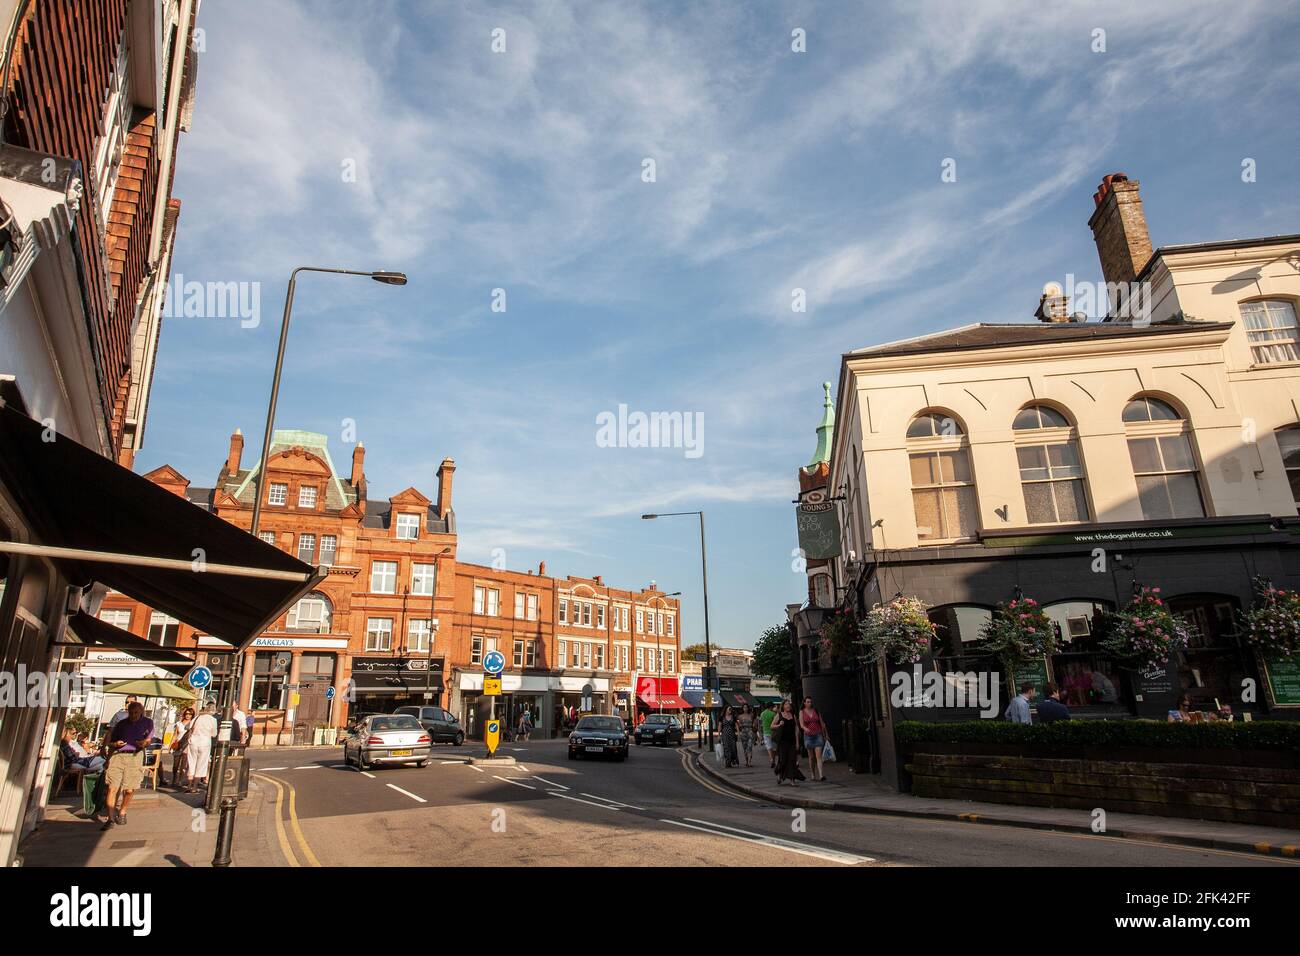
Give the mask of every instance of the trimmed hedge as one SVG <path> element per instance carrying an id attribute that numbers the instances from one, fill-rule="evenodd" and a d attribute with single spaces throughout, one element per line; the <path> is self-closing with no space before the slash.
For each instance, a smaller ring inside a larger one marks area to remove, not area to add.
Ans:
<path id="1" fill-rule="evenodd" d="M 1139 720 L 1108 721 L 1091 719 L 1027 725 L 991 720 L 938 723 L 911 721 L 899 722 L 895 728 L 895 740 L 904 746 L 920 743 L 955 743 L 1135 747 L 1182 747 L 1186 748 L 1300 750 L 1300 722 L 1274 721 L 1192 723 L 1174 723 Z"/>

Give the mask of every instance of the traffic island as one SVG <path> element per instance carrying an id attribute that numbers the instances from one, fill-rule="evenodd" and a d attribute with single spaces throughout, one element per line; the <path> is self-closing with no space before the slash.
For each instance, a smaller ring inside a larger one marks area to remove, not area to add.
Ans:
<path id="1" fill-rule="evenodd" d="M 472 757 L 466 758 L 466 762 L 472 765 L 481 766 L 511 766 L 517 763 L 516 758 L 512 756 L 489 756 L 485 757 Z"/>

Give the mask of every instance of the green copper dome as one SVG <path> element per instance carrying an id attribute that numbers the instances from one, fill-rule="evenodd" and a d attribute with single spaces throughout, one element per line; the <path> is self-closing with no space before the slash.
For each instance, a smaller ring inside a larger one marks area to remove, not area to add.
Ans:
<path id="1" fill-rule="evenodd" d="M 824 382 L 824 413 L 822 421 L 817 429 L 818 441 L 814 455 L 807 467 L 812 468 L 821 463 L 829 463 L 832 449 L 835 418 L 834 407 L 831 397 L 831 382 Z"/>

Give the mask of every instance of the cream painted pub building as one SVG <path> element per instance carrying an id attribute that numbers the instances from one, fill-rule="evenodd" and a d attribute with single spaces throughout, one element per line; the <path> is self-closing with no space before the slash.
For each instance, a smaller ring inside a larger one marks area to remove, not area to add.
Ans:
<path id="1" fill-rule="evenodd" d="M 860 611 L 902 593 L 924 599 L 940 636 L 924 667 L 948 671 L 980 669 L 965 651 L 996 604 L 1020 594 L 1040 601 L 1060 632 L 1060 650 L 1034 678 L 1060 684 L 1074 716 L 1162 716 L 1180 693 L 1190 693 L 1197 704 L 1229 706 L 1238 714 L 1300 717 L 1300 678 L 1294 664 L 1267 665 L 1238 640 L 1235 613 L 1249 605 L 1256 577 L 1292 589 L 1300 584 L 1300 337 L 1300 235 L 1150 248 L 1137 184 L 1118 174 L 1103 181 L 1091 221 L 1107 283 L 1141 286 L 1150 310 L 1131 319 L 1075 320 L 1059 287 L 1048 286 L 1032 323 L 980 324 L 850 352 L 842 356 L 828 484 L 839 500 L 841 554 L 815 572 L 832 577 L 794 620 L 801 644 L 811 645 L 825 605 L 854 603 Z M 1137 585 L 1156 586 L 1189 626 L 1192 644 L 1162 673 L 1124 672 L 1097 647 L 1104 612 L 1125 605 Z M 890 773 L 893 720 L 969 718 L 972 714 L 890 707 L 883 669 L 857 683 L 843 677 L 841 709 L 870 717 L 876 767 Z"/>

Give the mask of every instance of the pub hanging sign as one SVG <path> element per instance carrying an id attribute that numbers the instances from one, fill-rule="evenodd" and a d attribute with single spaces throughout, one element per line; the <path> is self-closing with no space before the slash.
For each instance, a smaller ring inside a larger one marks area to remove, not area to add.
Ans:
<path id="1" fill-rule="evenodd" d="M 807 560 L 820 560 L 839 556 L 842 550 L 838 517 L 834 504 L 829 499 L 825 489 L 816 489 L 802 493 L 796 511 L 799 546 Z"/>

